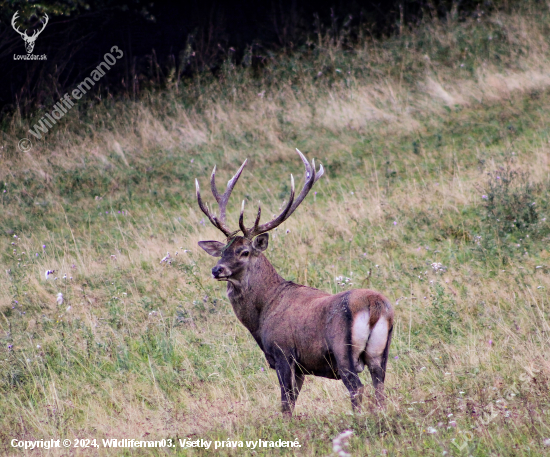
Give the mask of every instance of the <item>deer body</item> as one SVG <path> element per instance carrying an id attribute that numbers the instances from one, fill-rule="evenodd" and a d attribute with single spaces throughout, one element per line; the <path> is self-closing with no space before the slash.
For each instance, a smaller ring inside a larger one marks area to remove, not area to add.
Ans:
<path id="1" fill-rule="evenodd" d="M 364 289 L 350 290 L 333 295 L 320 290 L 284 280 L 276 271 L 264 254 L 268 246 L 268 236 L 265 229 L 272 229 L 271 223 L 258 226 L 260 211 L 253 229 L 245 229 L 241 210 L 240 225 L 245 237 L 227 233 L 230 242 L 202 241 L 198 244 L 209 254 L 221 258 L 212 271 L 213 278 L 220 281 L 227 281 L 227 294 L 237 318 L 250 332 L 264 353 L 270 367 L 276 369 L 281 389 L 282 408 L 284 413 L 291 414 L 306 375 L 313 375 L 333 379 L 341 379 L 349 391 L 354 409 L 360 408 L 363 390 L 358 374 L 367 366 L 370 371 L 378 403 L 382 406 L 384 399 L 383 386 L 393 323 L 393 312 L 390 302 L 380 293 Z M 293 185 L 290 201 L 283 213 L 283 221 L 292 211 L 294 191 Z M 205 212 L 215 225 L 229 231 L 222 221 Z M 315 182 L 315 172 L 306 166 L 306 181 Z M 244 165 L 229 183 L 226 200 Z M 198 204 L 203 207 L 197 185 Z M 301 192 L 297 206 L 307 193 Z"/>

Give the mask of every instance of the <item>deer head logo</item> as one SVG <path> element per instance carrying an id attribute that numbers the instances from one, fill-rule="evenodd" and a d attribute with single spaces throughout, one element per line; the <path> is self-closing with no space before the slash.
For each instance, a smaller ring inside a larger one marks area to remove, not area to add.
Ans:
<path id="1" fill-rule="evenodd" d="M 28 54 L 31 54 L 34 48 L 35 42 L 37 38 L 46 26 L 49 20 L 48 15 L 44 14 L 44 20 L 41 21 L 43 25 L 41 30 L 34 30 L 33 35 L 29 36 L 26 32 L 21 32 L 17 26 L 16 28 L 16 21 L 18 17 L 18 10 L 14 15 L 12 19 L 11 24 L 13 28 L 16 32 L 20 34 L 24 41 L 26 50 Z"/>

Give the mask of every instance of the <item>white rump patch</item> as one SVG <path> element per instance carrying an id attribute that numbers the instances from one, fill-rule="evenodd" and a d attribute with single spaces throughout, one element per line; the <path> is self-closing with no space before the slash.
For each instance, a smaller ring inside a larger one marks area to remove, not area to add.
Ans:
<path id="1" fill-rule="evenodd" d="M 367 345 L 366 351 L 369 359 L 374 358 L 380 357 L 383 353 L 387 342 L 389 327 L 387 319 L 383 316 L 381 316 L 378 321 L 373 328 L 371 332 L 370 338 Z"/>
<path id="2" fill-rule="evenodd" d="M 364 365 L 363 361 L 360 357 L 360 355 L 365 349 L 370 333 L 369 323 L 370 315 L 368 310 L 362 310 L 354 318 L 352 329 L 352 359 L 355 364 L 355 368 L 357 372 L 362 372 L 364 369 Z"/>

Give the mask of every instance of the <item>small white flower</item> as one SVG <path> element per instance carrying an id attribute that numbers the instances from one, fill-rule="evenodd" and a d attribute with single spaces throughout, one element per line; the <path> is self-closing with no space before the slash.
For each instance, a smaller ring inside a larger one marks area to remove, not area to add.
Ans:
<path id="1" fill-rule="evenodd" d="M 349 445 L 349 438 L 353 435 L 353 431 L 347 430 L 338 435 L 337 437 L 333 439 L 333 453 L 337 454 L 340 457 L 351 457 L 351 454 L 346 451 Z"/>
<path id="2" fill-rule="evenodd" d="M 428 433 L 433 434 L 437 433 L 437 429 L 436 429 L 433 427 L 428 427 L 427 430 Z"/>
<path id="3" fill-rule="evenodd" d="M 59 305 L 63 304 L 64 300 L 63 294 L 61 292 L 57 294 L 57 304 Z"/>
<path id="4" fill-rule="evenodd" d="M 286 234 L 290 233 L 290 231 L 288 228 L 286 231 Z"/>
<path id="5" fill-rule="evenodd" d="M 66 310 L 67 312 L 71 310 L 71 306 L 68 306 Z"/>
<path id="6" fill-rule="evenodd" d="M 550 438 L 545 439 L 543 440 L 543 444 L 546 446 L 550 446 Z"/>
<path id="7" fill-rule="evenodd" d="M 172 258 L 171 257 L 169 253 L 168 251 L 166 255 L 160 262 L 161 263 L 168 261 L 168 259 Z"/>
<path id="8" fill-rule="evenodd" d="M 38 344 L 37 343 L 37 348 L 39 349 L 42 347 Z"/>

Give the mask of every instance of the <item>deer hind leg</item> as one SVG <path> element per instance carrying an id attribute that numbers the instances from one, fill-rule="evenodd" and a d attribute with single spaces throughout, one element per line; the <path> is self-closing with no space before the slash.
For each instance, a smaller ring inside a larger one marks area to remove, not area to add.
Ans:
<path id="1" fill-rule="evenodd" d="M 385 405 L 384 382 L 385 379 L 386 368 L 393 326 L 389 328 L 389 322 L 382 316 L 372 329 L 366 348 L 366 360 L 375 390 L 375 396 L 377 404 L 382 409 Z"/>
<path id="2" fill-rule="evenodd" d="M 342 350 L 334 351 L 334 354 L 339 375 L 350 394 L 352 406 L 355 411 L 360 411 L 363 397 L 363 386 L 358 375 L 353 358 L 352 346 L 348 344 L 349 345 L 341 345 Z"/>

